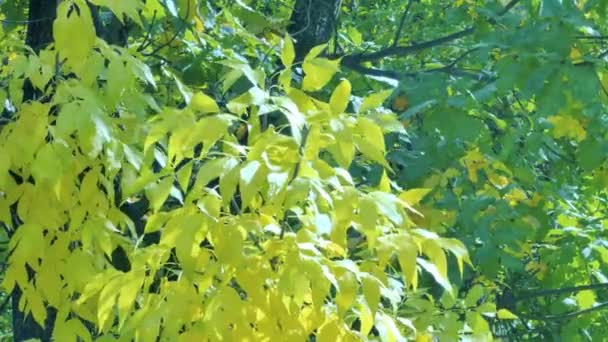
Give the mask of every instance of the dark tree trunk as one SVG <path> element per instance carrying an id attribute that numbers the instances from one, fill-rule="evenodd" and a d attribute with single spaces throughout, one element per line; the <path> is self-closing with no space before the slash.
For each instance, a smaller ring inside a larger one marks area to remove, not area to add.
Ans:
<path id="1" fill-rule="evenodd" d="M 29 10 L 26 43 L 37 53 L 53 41 L 52 30 L 52 25 L 57 13 L 57 1 L 53 0 L 30 0 L 29 5 Z M 44 342 L 51 341 L 52 332 L 54 324 L 56 312 L 53 308 L 47 311 L 47 319 L 43 328 L 36 323 L 31 314 L 25 316 L 23 312 L 19 310 L 19 305 L 22 295 L 22 290 L 17 286 L 14 290 L 11 296 L 12 306 L 12 314 L 13 336 L 14 341 L 24 341 L 30 339 L 39 339 Z M 29 81 L 26 81 L 24 85 L 24 101 L 29 101 L 37 97 L 36 91 Z M 31 279 L 36 276 L 30 268 L 29 273 Z M 19 223 L 19 219 L 14 222 Z"/>
<path id="2" fill-rule="evenodd" d="M 295 45 L 296 57 L 297 60 L 302 60 L 308 51 L 315 46 L 328 42 L 334 33 L 337 23 L 341 0 L 296 0 L 290 20 L 289 32 L 296 41 Z"/>
<path id="3" fill-rule="evenodd" d="M 52 25 L 57 13 L 57 1 L 53 0 L 30 0 L 29 7 L 28 22 L 26 42 L 34 51 L 38 52 L 53 40 L 52 33 Z"/>

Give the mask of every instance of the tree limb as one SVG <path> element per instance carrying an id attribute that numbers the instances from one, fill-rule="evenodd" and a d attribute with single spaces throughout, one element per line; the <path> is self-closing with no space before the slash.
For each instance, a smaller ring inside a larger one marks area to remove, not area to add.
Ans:
<path id="1" fill-rule="evenodd" d="M 532 316 L 523 314 L 519 314 L 517 315 L 527 319 L 536 320 L 559 320 L 573 318 L 577 316 L 595 311 L 598 311 L 607 307 L 608 307 L 608 302 L 605 302 L 590 308 L 571 312 L 563 314 L 557 315 L 536 316 Z"/>
<path id="2" fill-rule="evenodd" d="M 402 26 L 405 19 L 405 14 L 402 19 L 392 46 L 383 49 L 372 53 L 359 53 L 343 56 L 342 61 L 343 65 L 355 71 L 366 71 L 369 76 L 370 72 L 377 73 L 377 71 L 357 65 L 364 62 L 376 61 L 386 57 L 401 55 L 401 56 L 410 54 L 419 51 L 427 49 L 447 43 L 470 35 L 475 32 L 475 27 L 472 26 L 457 32 L 438 38 L 420 43 L 414 44 L 407 46 L 397 46 L 396 43 L 402 29 Z M 499 17 L 504 15 L 516 5 L 518 4 L 520 0 L 512 0 L 497 14 Z M 411 0 L 406 9 L 406 15 L 412 2 Z"/>
<path id="3" fill-rule="evenodd" d="M 415 52 L 427 49 L 455 40 L 471 35 L 476 30 L 472 27 L 467 28 L 449 35 L 432 40 L 407 46 L 393 46 L 371 53 L 360 53 L 344 56 L 342 61 L 351 65 L 354 63 L 359 63 L 378 60 L 387 57 L 397 55 L 406 55 Z"/>
<path id="4" fill-rule="evenodd" d="M 599 283 L 597 284 L 593 284 L 562 288 L 533 291 L 528 292 L 521 295 L 516 298 L 515 301 L 519 301 L 532 298 L 547 296 L 552 296 L 566 293 L 579 292 L 585 290 L 599 289 L 608 288 L 608 283 Z"/>
<path id="5" fill-rule="evenodd" d="M 511 0 L 498 14 L 498 16 L 502 16 L 506 14 L 509 11 L 516 5 L 521 1 L 519 0 Z"/>
<path id="6" fill-rule="evenodd" d="M 398 79 L 409 77 L 414 77 L 423 73 L 441 72 L 450 74 L 478 79 L 486 77 L 485 75 L 455 68 L 456 64 L 469 54 L 477 50 L 476 47 L 465 52 L 447 65 L 443 67 L 436 68 L 405 73 L 391 70 L 385 70 L 365 67 L 358 63 L 351 64 L 352 62 L 348 60 L 342 62 L 342 64 L 352 70 L 365 75 Z"/>

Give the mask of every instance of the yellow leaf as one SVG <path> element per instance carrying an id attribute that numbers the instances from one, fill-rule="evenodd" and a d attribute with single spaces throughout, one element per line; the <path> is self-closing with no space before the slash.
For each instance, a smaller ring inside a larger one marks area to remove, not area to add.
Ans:
<path id="1" fill-rule="evenodd" d="M 390 192 L 391 190 L 390 178 L 388 176 L 386 170 L 384 170 L 382 176 L 378 185 L 378 189 L 383 192 Z"/>
<path id="2" fill-rule="evenodd" d="M 259 186 L 260 181 L 263 180 L 262 165 L 259 161 L 255 160 L 249 162 L 240 169 L 240 175 L 239 186 L 240 192 L 242 196 L 242 208 L 244 209 L 250 206 L 252 200 L 258 192 Z"/>
<path id="3" fill-rule="evenodd" d="M 385 145 L 383 132 L 377 124 L 368 118 L 361 117 L 357 122 L 358 135 L 354 137 L 357 143 L 357 147 L 365 157 L 382 165 L 386 168 L 391 169 L 385 159 Z"/>
<path id="4" fill-rule="evenodd" d="M 374 324 L 374 314 L 366 304 L 363 302 L 359 304 L 359 318 L 361 323 L 360 326 L 360 331 L 363 336 L 367 336 L 371 330 Z"/>
<path id="5" fill-rule="evenodd" d="M 342 114 L 346 109 L 348 105 L 351 93 L 351 85 L 349 81 L 345 79 L 343 79 L 333 92 L 330 98 L 330 106 L 331 110 L 334 115 Z"/>
<path id="6" fill-rule="evenodd" d="M 326 48 L 327 44 L 320 44 L 320 45 L 313 47 L 308 53 L 305 57 L 304 60 L 307 61 L 314 59 Z"/>
<path id="7" fill-rule="evenodd" d="M 290 68 L 295 58 L 295 53 L 294 46 L 293 42 L 288 34 L 286 34 L 283 40 L 283 48 L 281 52 L 281 61 L 287 70 L 288 69 Z"/>
<path id="8" fill-rule="evenodd" d="M 19 308 L 26 313 L 31 313 L 34 319 L 40 326 L 44 326 L 45 321 L 47 317 L 47 311 L 42 298 L 38 292 L 32 287 L 27 287 L 23 290 L 23 294 L 20 300 L 19 304 Z"/>
<path id="9" fill-rule="evenodd" d="M 558 139 L 564 137 L 571 138 L 579 142 L 585 140 L 586 136 L 586 131 L 583 125 L 577 119 L 570 116 L 560 115 L 555 115 L 546 119 L 553 125 L 552 133 L 554 137 Z"/>
<path id="10" fill-rule="evenodd" d="M 497 318 L 500 319 L 507 320 L 511 320 L 518 319 L 518 317 L 510 311 L 506 309 L 501 309 L 497 311 Z"/>
<path id="11" fill-rule="evenodd" d="M 416 342 L 431 342 L 433 339 L 432 335 L 424 333 L 416 336 Z M 461 0 L 460 2 L 462 2 Z"/>
<path id="12" fill-rule="evenodd" d="M 440 279 L 436 279 L 442 286 L 449 283 L 447 271 L 447 259 L 445 253 L 435 240 L 427 240 L 423 245 L 422 251 L 430 260 L 436 268 L 438 274 L 432 274 L 437 278 L 437 275 L 439 275 Z"/>
<path id="13" fill-rule="evenodd" d="M 410 287 L 415 290 L 417 287 L 418 283 L 417 264 L 418 248 L 414 243 L 409 237 L 402 236 L 396 241 L 397 245 L 397 255 L 399 263 L 406 286 Z"/>
<path id="14" fill-rule="evenodd" d="M 583 291 L 579 291 L 576 295 L 576 300 L 579 307 L 584 310 L 587 309 L 592 308 L 595 304 L 596 300 L 596 296 L 593 290 L 584 290 Z"/>
<path id="15" fill-rule="evenodd" d="M 381 284 L 379 280 L 370 275 L 367 275 L 361 278 L 361 286 L 362 292 L 369 309 L 373 317 L 375 315 L 379 305 L 380 297 L 380 286 Z"/>
<path id="16" fill-rule="evenodd" d="M 578 48 L 572 47 L 571 46 L 570 54 L 570 58 L 572 61 L 573 62 L 579 62 L 582 60 L 583 56 L 581 52 Z"/>
<path id="17" fill-rule="evenodd" d="M 339 68 L 339 60 L 330 60 L 322 57 L 308 60 L 305 60 L 303 64 L 303 69 L 305 74 L 302 85 L 302 89 L 306 91 L 317 91 L 324 87 L 332 78 Z"/>
<path id="18" fill-rule="evenodd" d="M 399 196 L 399 198 L 407 203 L 411 206 L 414 206 L 418 204 L 432 189 L 428 188 L 418 188 L 416 189 L 412 189 L 402 192 Z"/>
<path id="19" fill-rule="evenodd" d="M 103 289 L 100 294 L 98 301 L 98 309 L 97 313 L 98 325 L 100 331 L 107 331 L 112 321 L 113 314 L 113 310 L 115 306 L 117 297 L 120 292 L 120 288 L 122 284 L 122 277 L 114 277 Z"/>
<path id="20" fill-rule="evenodd" d="M 466 167 L 468 172 L 468 176 L 471 182 L 476 183 L 478 179 L 477 171 L 484 169 L 487 165 L 486 159 L 485 159 L 484 155 L 480 152 L 478 148 L 475 148 L 470 151 L 461 159 L 461 163 Z"/>
<path id="21" fill-rule="evenodd" d="M 340 340 L 340 329 L 338 325 L 336 320 L 334 319 L 324 325 L 320 328 L 318 333 L 316 337 L 316 341 L 323 342 L 334 342 Z"/>
<path id="22" fill-rule="evenodd" d="M 380 107 L 392 93 L 392 90 L 384 90 L 370 95 L 364 98 L 359 110 L 360 113 L 373 109 Z"/>
<path id="23" fill-rule="evenodd" d="M 350 308 L 355 301 L 356 295 L 357 286 L 355 277 L 350 271 L 344 270 L 341 275 L 337 278 L 339 286 L 339 290 L 336 295 L 336 303 L 338 307 L 338 311 L 341 316 L 345 314 Z"/>
<path id="24" fill-rule="evenodd" d="M 178 15 L 182 20 L 189 21 L 196 17 L 198 10 L 198 0 L 176 0 L 176 4 L 178 8 Z"/>
<path id="25" fill-rule="evenodd" d="M 201 92 L 193 94 L 190 104 L 191 109 L 196 113 L 204 114 L 211 113 L 216 113 L 220 111 L 218 106 L 214 99 L 207 95 Z"/>
<path id="26" fill-rule="evenodd" d="M 53 35 L 55 43 L 55 48 L 61 58 L 66 60 L 66 65 L 74 68 L 76 72 L 80 72 L 81 68 L 85 65 L 88 57 L 94 46 L 96 39 L 95 27 L 88 5 L 85 1 L 63 1 L 58 5 L 57 12 L 57 17 L 53 24 Z M 78 39 L 75 39 L 74 32 L 78 32 Z M 76 11 L 73 7 L 77 7 Z"/>
<path id="27" fill-rule="evenodd" d="M 146 189 L 146 195 L 150 202 L 150 208 L 155 211 L 159 210 L 169 195 L 171 191 L 173 184 L 173 177 L 166 177 L 158 183 L 154 183 L 150 185 Z"/>
<path id="28" fill-rule="evenodd" d="M 128 317 L 129 317 L 130 311 L 143 284 L 145 277 L 142 270 L 142 272 L 138 272 L 130 273 L 126 282 L 127 283 L 123 283 L 117 303 L 118 312 L 119 320 L 120 318 L 119 326 L 122 326 Z"/>
<path id="29" fill-rule="evenodd" d="M 285 69 L 280 73 L 279 78 L 279 82 L 288 93 L 291 89 L 292 71 L 289 69 Z"/>

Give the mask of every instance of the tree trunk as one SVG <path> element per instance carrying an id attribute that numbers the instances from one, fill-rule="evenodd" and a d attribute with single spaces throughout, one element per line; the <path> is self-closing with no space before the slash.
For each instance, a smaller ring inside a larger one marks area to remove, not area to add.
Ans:
<path id="1" fill-rule="evenodd" d="M 296 40 L 295 44 L 296 60 L 302 60 L 309 50 L 318 45 L 328 42 L 334 33 L 337 23 L 341 0 L 296 0 L 290 20 L 290 24 L 288 28 L 290 34 Z"/>
<path id="2" fill-rule="evenodd" d="M 57 1 L 53 0 L 30 0 L 29 7 L 26 43 L 37 53 L 53 41 L 52 30 L 52 26 L 53 22 L 56 17 Z M 25 316 L 23 312 L 19 310 L 19 305 L 22 295 L 22 290 L 17 286 L 11 295 L 12 307 L 12 315 L 13 337 L 13 341 L 24 341 L 30 339 L 38 339 L 44 342 L 51 341 L 52 332 L 56 314 L 56 310 L 50 308 L 47 313 L 47 319 L 43 328 L 36 323 L 31 314 Z M 36 91 L 29 81 L 26 81 L 24 85 L 24 101 L 29 101 L 37 97 Z M 29 274 L 31 278 L 35 277 L 34 271 L 29 270 Z M 21 222 L 14 219 L 15 223 Z M 17 215 L 16 212 L 12 215 Z"/>
<path id="3" fill-rule="evenodd" d="M 52 32 L 52 25 L 57 13 L 57 0 L 30 0 L 29 7 L 28 22 L 26 42 L 34 51 L 38 52 L 51 42 L 53 41 Z"/>

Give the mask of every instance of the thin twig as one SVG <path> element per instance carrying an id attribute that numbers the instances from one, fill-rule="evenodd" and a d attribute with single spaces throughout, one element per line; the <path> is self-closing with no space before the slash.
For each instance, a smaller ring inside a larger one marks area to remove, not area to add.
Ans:
<path id="1" fill-rule="evenodd" d="M 190 4 L 191 0 L 188 0 L 187 6 L 188 6 L 187 10 L 186 11 L 185 19 L 179 18 L 182 22 L 181 26 L 168 41 L 161 45 L 155 48 L 152 52 L 145 54 L 142 55 L 147 56 L 152 56 L 154 55 L 164 48 L 172 44 L 178 36 L 186 27 L 186 21 L 189 16 L 190 12 Z"/>
<path id="2" fill-rule="evenodd" d="M 0 305 L 0 312 L 5 312 L 5 309 L 11 298 L 12 297 L 10 293 L 7 294 L 7 296 L 4 300 Z"/>
<path id="3" fill-rule="evenodd" d="M 157 10 L 154 10 L 153 16 L 150 23 L 149 28 L 147 31 L 146 36 L 140 45 L 137 49 L 137 53 L 142 51 L 149 46 L 152 42 L 151 38 L 152 34 L 152 30 L 154 26 L 157 14 Z"/>
<path id="4" fill-rule="evenodd" d="M 311 22 L 311 18 L 312 0 L 309 0 L 308 2 L 306 18 L 306 24 L 304 27 L 297 31 L 293 33 L 290 33 L 292 37 L 294 37 L 300 34 L 305 31 L 309 28 Z"/>
<path id="5" fill-rule="evenodd" d="M 0 22 L 10 24 L 26 24 L 39 22 L 51 20 L 54 20 L 54 18 L 50 17 L 43 17 L 45 18 L 41 18 L 29 20 L 18 20 L 4 19 L 0 19 Z"/>
<path id="6" fill-rule="evenodd" d="M 579 35 L 580 36 L 575 36 L 574 39 L 591 40 L 608 40 L 608 36 L 604 35 L 595 36 L 591 36 Z"/>
<path id="7" fill-rule="evenodd" d="M 399 40 L 408 14 L 412 5 L 414 1 L 415 0 L 409 0 L 409 1 L 404 12 L 402 16 L 397 30 L 395 34 L 394 40 L 392 46 L 397 46 Z"/>

